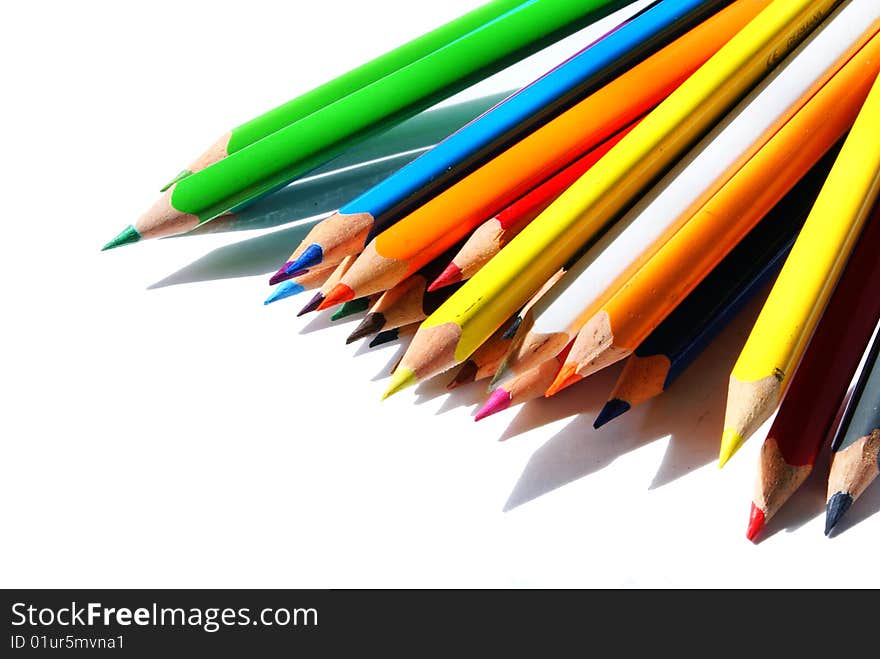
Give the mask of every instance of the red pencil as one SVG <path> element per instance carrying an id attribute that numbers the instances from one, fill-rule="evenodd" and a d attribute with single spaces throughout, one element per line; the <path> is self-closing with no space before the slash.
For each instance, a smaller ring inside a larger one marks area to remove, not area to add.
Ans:
<path id="1" fill-rule="evenodd" d="M 608 152 L 618 142 L 638 124 L 639 119 L 612 136 L 523 196 L 477 228 L 445 269 L 429 287 L 431 291 L 470 279 L 511 240 Z"/>
<path id="2" fill-rule="evenodd" d="M 803 483 L 811 472 L 820 449 L 832 430 L 832 426 L 849 385 L 880 316 L 880 296 L 876 293 L 880 282 L 880 263 L 876 251 L 880 241 L 880 204 L 878 204 L 855 249 L 836 289 L 827 306 L 804 355 L 762 448 L 756 482 L 756 492 L 751 509 L 747 537 L 754 541 L 770 519 Z"/>

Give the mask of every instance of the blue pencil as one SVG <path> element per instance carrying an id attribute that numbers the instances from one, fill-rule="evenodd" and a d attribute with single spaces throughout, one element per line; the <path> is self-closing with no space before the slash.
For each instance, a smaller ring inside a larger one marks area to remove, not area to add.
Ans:
<path id="1" fill-rule="evenodd" d="M 341 208 L 338 213 L 316 226 L 290 259 L 272 279 L 273 283 L 301 274 L 322 263 L 336 262 L 350 253 L 359 252 L 375 236 L 517 141 L 521 139 L 637 64 L 722 8 L 733 0 L 658 0 L 594 43 L 458 131 L 432 149 Z"/>
<path id="2" fill-rule="evenodd" d="M 814 166 L 771 211 L 640 345 L 626 363 L 608 401 L 599 414 L 594 424 L 597 429 L 634 407 L 664 392 L 694 361 L 739 312 L 747 302 L 775 278 L 795 240 L 839 150 L 835 148 Z"/>

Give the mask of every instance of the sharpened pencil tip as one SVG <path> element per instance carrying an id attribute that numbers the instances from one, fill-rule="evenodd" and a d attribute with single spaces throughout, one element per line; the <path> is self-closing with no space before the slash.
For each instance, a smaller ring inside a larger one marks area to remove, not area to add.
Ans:
<path id="1" fill-rule="evenodd" d="M 330 318 L 331 321 L 337 321 L 364 311 L 368 310 L 369 306 L 369 298 L 365 297 L 363 297 L 347 302 L 340 306 L 333 314 Z"/>
<path id="2" fill-rule="evenodd" d="M 853 497 L 849 494 L 845 492 L 835 492 L 828 501 L 826 505 L 826 517 L 824 534 L 830 537 L 834 529 L 847 512 L 853 503 Z"/>
<path id="3" fill-rule="evenodd" d="M 369 313 L 352 333 L 346 338 L 346 344 L 350 344 L 358 340 L 377 333 L 381 331 L 387 321 L 382 313 Z"/>
<path id="4" fill-rule="evenodd" d="M 398 329 L 394 329 L 390 330 L 384 331 L 376 335 L 369 343 L 369 347 L 372 348 L 395 341 L 399 338 L 399 333 Z"/>
<path id="5" fill-rule="evenodd" d="M 744 442 L 744 440 L 740 433 L 735 429 L 730 427 L 726 427 L 723 432 L 719 457 L 719 468 L 723 468 L 735 453 L 737 452 Z"/>
<path id="6" fill-rule="evenodd" d="M 103 247 L 101 251 L 105 251 L 129 244 L 137 242 L 141 239 L 140 233 L 131 225 L 129 225 L 112 240 Z"/>
<path id="7" fill-rule="evenodd" d="M 163 193 L 182 180 L 193 174 L 192 170 L 186 169 L 180 172 L 160 189 L 160 192 Z"/>
<path id="8" fill-rule="evenodd" d="M 430 285 L 427 290 L 429 292 L 434 292 L 434 291 L 457 283 L 461 281 L 462 273 L 461 269 L 452 261 L 444 270 Z"/>
<path id="9" fill-rule="evenodd" d="M 315 267 L 323 262 L 323 250 L 318 244 L 313 244 L 308 246 L 302 254 L 295 260 L 286 266 L 285 273 L 291 276 L 299 276 L 306 273 L 310 269 Z"/>
<path id="10" fill-rule="evenodd" d="M 764 512 L 752 502 L 750 513 L 746 537 L 750 542 L 755 542 L 757 538 L 764 529 L 766 521 Z"/>
<path id="11" fill-rule="evenodd" d="M 323 302 L 324 298 L 323 294 L 321 292 L 317 292 L 313 298 L 297 313 L 297 317 L 300 317 L 306 314 L 314 311 L 319 308 L 320 304 Z"/>
<path id="12" fill-rule="evenodd" d="M 291 262 L 287 262 L 269 279 L 269 284 L 273 286 L 293 278 L 293 275 L 288 275 L 286 271 L 289 266 L 290 266 Z"/>
<path id="13" fill-rule="evenodd" d="M 417 381 L 417 377 L 414 371 L 405 367 L 398 367 L 394 372 L 392 376 L 392 380 L 388 388 L 385 392 L 382 398 L 383 401 L 395 394 L 411 386 L 415 385 Z"/>
<path id="14" fill-rule="evenodd" d="M 564 389 L 578 382 L 584 378 L 577 373 L 578 368 L 577 364 L 571 363 L 563 366 L 556 378 L 545 393 L 545 397 L 552 397 Z"/>
<path id="15" fill-rule="evenodd" d="M 593 425 L 594 429 L 598 429 L 627 412 L 631 409 L 631 405 L 626 401 L 614 398 L 608 401 L 603 407 L 595 420 Z"/>
<path id="16" fill-rule="evenodd" d="M 508 374 L 509 368 L 508 360 L 504 358 L 489 383 L 488 389 L 491 390 L 498 386 L 501 382 L 505 380 Z"/>
<path id="17" fill-rule="evenodd" d="M 497 388 L 490 396 L 486 403 L 480 409 L 475 416 L 475 423 L 487 417 L 508 409 L 511 403 L 511 398 L 509 393 L 501 388 Z"/>
<path id="18" fill-rule="evenodd" d="M 280 300 L 288 298 L 298 294 L 305 290 L 303 286 L 295 282 L 287 281 L 282 283 L 276 288 L 273 291 L 268 298 L 264 301 L 264 305 L 269 305 Z"/>
<path id="19" fill-rule="evenodd" d="M 354 291 L 347 285 L 339 283 L 331 290 L 320 304 L 317 310 L 324 310 L 354 299 Z"/>
<path id="20" fill-rule="evenodd" d="M 517 315 L 512 322 L 505 331 L 502 337 L 505 340 L 512 340 L 517 333 L 523 321 L 523 316 Z"/>

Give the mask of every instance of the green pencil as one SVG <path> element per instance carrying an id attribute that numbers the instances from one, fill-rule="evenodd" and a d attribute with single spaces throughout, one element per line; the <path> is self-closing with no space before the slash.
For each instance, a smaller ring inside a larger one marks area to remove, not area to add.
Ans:
<path id="1" fill-rule="evenodd" d="M 392 50 L 330 81 L 227 132 L 188 167 L 162 188 L 163 192 L 180 180 L 255 142 L 364 87 L 369 85 L 443 47 L 522 4 L 527 0 L 494 0 L 442 26 Z"/>
<path id="2" fill-rule="evenodd" d="M 485 76 L 563 36 L 579 29 L 602 14 L 627 3 L 621 0 L 532 0 L 521 5 L 438 50 L 222 159 L 199 172 L 194 173 L 175 183 L 153 207 L 106 245 L 107 249 L 149 238 L 179 234 L 276 190 L 392 122 L 400 121 Z"/>

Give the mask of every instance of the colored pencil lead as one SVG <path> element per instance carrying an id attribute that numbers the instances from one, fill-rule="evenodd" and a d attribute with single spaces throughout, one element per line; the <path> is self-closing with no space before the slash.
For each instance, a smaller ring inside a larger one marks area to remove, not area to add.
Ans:
<path id="1" fill-rule="evenodd" d="M 347 337 L 346 342 L 347 345 L 366 337 L 375 334 L 381 330 L 386 321 L 384 315 L 380 313 L 369 313 L 355 330 Z"/>
<path id="2" fill-rule="evenodd" d="M 369 343 L 369 347 L 372 348 L 395 341 L 399 338 L 399 327 L 394 329 L 381 332 L 374 337 Z"/>
<path id="3" fill-rule="evenodd" d="M 337 305 L 354 299 L 354 291 L 345 284 L 339 283 L 329 292 L 318 308 L 320 310 L 324 310 Z"/>
<path id="4" fill-rule="evenodd" d="M 462 366 L 452 381 L 447 386 L 447 390 L 453 390 L 461 386 L 475 382 L 477 373 L 479 369 L 478 365 L 474 361 L 469 359 Z"/>
<path id="5" fill-rule="evenodd" d="M 719 457 L 719 468 L 723 468 L 730 459 L 739 449 L 745 441 L 741 433 L 732 427 L 726 427 L 723 432 Z"/>
<path id="6" fill-rule="evenodd" d="M 550 397 L 556 394 L 560 391 L 574 384 L 583 379 L 583 377 L 577 373 L 577 363 L 568 363 L 563 366 L 553 383 L 546 391 L 545 396 Z"/>
<path id="7" fill-rule="evenodd" d="M 752 502 L 749 521 L 747 532 L 747 539 L 754 542 L 765 526 L 765 517 L 763 511 Z"/>
<path id="8" fill-rule="evenodd" d="M 460 282 L 462 277 L 462 270 L 454 263 L 450 263 L 444 270 L 428 287 L 428 292 L 432 292 L 441 288 Z"/>
<path id="9" fill-rule="evenodd" d="M 276 285 L 292 278 L 292 275 L 287 275 L 286 270 L 292 262 L 287 262 L 270 278 L 269 283 L 271 285 Z"/>
<path id="10" fill-rule="evenodd" d="M 129 225 L 112 240 L 105 245 L 101 251 L 105 251 L 119 247 L 128 244 L 134 243 L 139 241 L 141 237 L 137 230 L 131 225 Z"/>
<path id="11" fill-rule="evenodd" d="M 363 297 L 345 303 L 338 308 L 330 318 L 331 321 L 337 321 L 362 312 L 368 310 L 370 306 L 370 297 Z"/>
<path id="12" fill-rule="evenodd" d="M 520 327 L 523 321 L 523 318 L 521 314 L 518 314 L 513 321 L 505 331 L 502 337 L 506 340 L 512 340 L 516 334 Z"/>
<path id="13" fill-rule="evenodd" d="M 391 383 L 381 399 L 384 400 L 397 393 L 407 388 L 415 385 L 418 381 L 416 373 L 412 370 L 405 367 L 395 369 Z"/>
<path id="14" fill-rule="evenodd" d="M 179 173 L 159 190 L 160 194 L 165 192 L 174 185 L 185 178 L 193 174 L 193 172 L 189 169 L 185 169 Z"/>
<path id="15" fill-rule="evenodd" d="M 297 313 L 297 317 L 300 317 L 308 313 L 310 313 L 320 308 L 321 303 L 325 300 L 324 296 L 320 291 Z"/>
<path id="16" fill-rule="evenodd" d="M 598 429 L 627 412 L 631 409 L 631 405 L 626 401 L 618 399 L 610 399 L 604 406 L 599 413 L 593 424 L 594 429 Z"/>
<path id="17" fill-rule="evenodd" d="M 480 409 L 475 416 L 475 421 L 479 421 L 485 418 L 506 410 L 510 406 L 511 400 L 509 393 L 502 388 L 499 388 L 494 390 L 485 404 Z"/>
<path id="18" fill-rule="evenodd" d="M 826 519 L 824 532 L 826 536 L 830 536 L 833 530 L 849 509 L 854 500 L 850 494 L 842 492 L 836 492 L 826 504 Z"/>
<path id="19" fill-rule="evenodd" d="M 497 386 L 506 379 L 509 372 L 508 363 L 508 359 L 506 356 L 500 364 L 498 369 L 491 379 L 488 386 L 490 390 Z M 504 336 L 506 339 L 509 332 L 505 332 Z M 515 331 L 511 336 L 515 335 Z"/>
<path id="20" fill-rule="evenodd" d="M 298 294 L 304 291 L 305 289 L 302 285 L 296 282 L 288 281 L 283 282 L 274 289 L 268 298 L 264 301 L 264 305 L 268 305 L 278 301 Z"/>
<path id="21" fill-rule="evenodd" d="M 309 269 L 323 263 L 323 249 L 318 245 L 313 244 L 308 246 L 302 254 L 294 261 L 287 264 L 284 270 L 285 274 L 291 277 L 298 276 L 305 273 Z"/>

